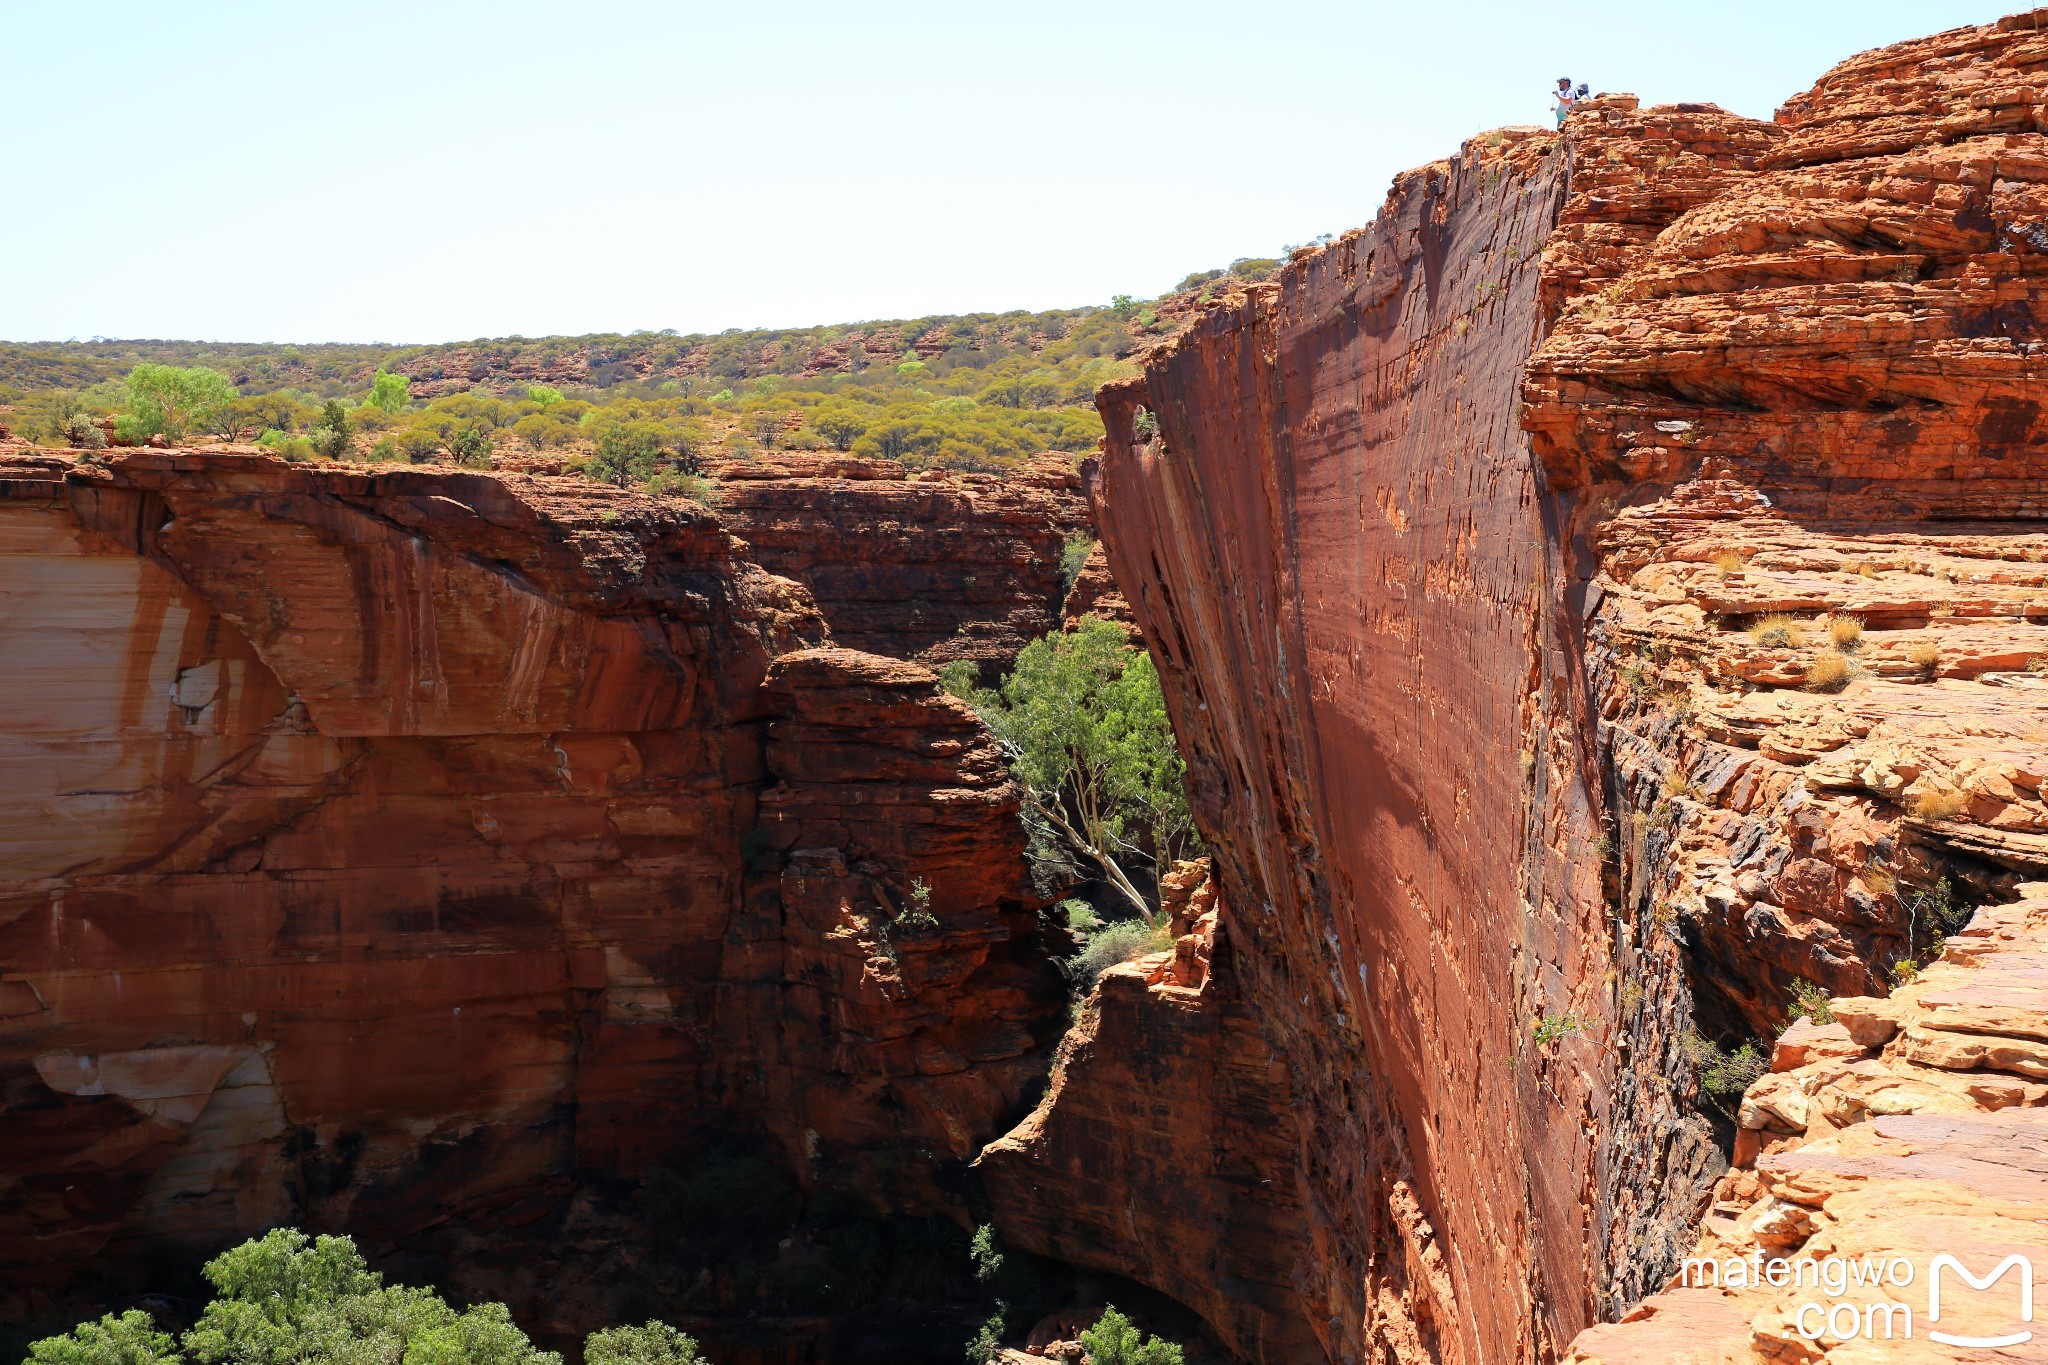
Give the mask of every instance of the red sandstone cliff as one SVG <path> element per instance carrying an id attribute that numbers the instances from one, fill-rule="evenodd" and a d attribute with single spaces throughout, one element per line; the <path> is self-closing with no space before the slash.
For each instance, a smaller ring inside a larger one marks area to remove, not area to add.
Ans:
<path id="1" fill-rule="evenodd" d="M 1664 1180 L 1688 1191 L 1706 1180 L 1707 1143 L 1676 1120 L 1649 1058 L 1617 1067 L 1599 985 L 1617 971 L 1593 848 L 1602 832 L 1589 706 L 1537 471 L 1513 402 L 1525 358 L 1542 331 L 1538 256 L 1568 190 L 1568 166 L 1547 137 L 1511 136 L 1402 179 L 1376 225 L 1289 269 L 1281 285 L 1213 310 L 1151 361 L 1144 381 L 1103 393 L 1110 440 L 1098 510 L 1111 563 L 1160 662 L 1204 834 L 1215 851 L 1243 993 L 1294 1081 L 1300 1179 L 1318 1254 L 1308 1317 L 1327 1354 L 1459 1359 L 1553 1353 L 1589 1316 L 1603 1276 L 1603 1225 L 1638 1198 L 1659 1204 Z M 1587 1026 L 1536 1042 L 1535 1022 L 1570 1015 Z M 1680 989 L 1669 963 L 1657 990 Z"/>
<path id="2" fill-rule="evenodd" d="M 632 1173 L 713 1133 L 755 1130 L 782 1144 L 805 1183 L 854 1190 L 885 1210 L 952 1208 L 932 1178 L 1002 1129 L 1036 1081 L 1064 1005 L 1026 886 L 1016 799 L 985 730 L 919 666 L 814 644 L 824 628 L 801 587 L 760 570 L 708 513 L 564 480 L 297 466 L 239 454 L 136 454 L 97 468 L 40 458 L 0 463 L 0 654 L 13 663 L 0 729 L 0 1265 L 12 1289 L 57 1286 L 84 1261 L 158 1239 L 205 1250 L 280 1220 L 351 1230 L 381 1248 L 432 1226 L 516 1229 L 558 1212 L 575 1177 Z M 925 887 L 934 924 L 890 938 L 890 921 L 913 886 Z M 887 1153 L 915 1150 L 919 1162 L 894 1176 Z"/>
<path id="3" fill-rule="evenodd" d="M 1089 525 L 1080 476 L 1065 456 L 1042 456 L 1021 470 L 994 475 L 936 471 L 909 473 L 897 463 L 826 454 L 781 453 L 720 465 L 722 523 L 746 541 L 748 557 L 807 586 L 838 643 L 935 666 L 963 658 L 979 665 L 984 683 L 993 685 L 1025 644 L 1060 625 L 1062 601 L 1061 550 L 1066 539 Z"/>
<path id="4" fill-rule="evenodd" d="M 979 1166 L 1007 1237 L 1063 1260 L 1103 1268 L 1155 1285 L 1202 1313 L 1229 1346 L 1254 1360 L 1308 1360 L 1319 1354 L 1300 1284 L 1317 1273 L 1309 1226 L 1295 1187 L 1296 1132 L 1286 1067 L 1262 1038 L 1241 994 L 1213 886 L 1200 866 L 1186 864 L 1162 883 L 1162 900 L 1180 932 L 1174 952 L 1139 959 L 1106 972 L 1061 1047 L 1048 1093 L 1032 1115 L 982 1154 Z M 1114 1207 L 1114 1219 L 1086 1216 Z"/>
<path id="5" fill-rule="evenodd" d="M 1335 1359 L 1555 1359 L 1584 1326 L 1658 1288 L 1688 1244 L 1720 1163 L 1696 1108 L 1696 1026 L 1725 1043 L 1776 1029 L 1795 979 L 1874 996 L 1926 945 L 1928 895 L 1998 902 L 2044 870 L 2041 570 L 2038 347 L 2044 12 L 1854 58 L 1766 125 L 1701 105 L 1641 110 L 1626 96 L 1589 101 L 1561 135 L 1505 130 L 1399 180 L 1378 220 L 1213 309 L 1100 401 L 1110 435 L 1096 508 L 1110 562 L 1161 668 L 1203 834 L 1215 852 L 1238 991 L 1291 1080 L 1298 1177 L 1314 1255 L 1297 1281 L 1322 1350 Z M 1013 1149 L 1083 1226 L 1052 1232 L 1023 1181 L 996 1208 L 1006 1234 L 1112 1268 L 1130 1267 L 1130 1220 L 1111 1192 L 1062 1183 L 1057 1144 Z M 1891 1061 L 1978 1071 L 1996 1104 L 2036 1105 L 2025 1045 L 1965 1042 Z M 1159 1157 L 1142 1188 L 1212 1191 L 1233 1139 Z M 1603 1337 L 1593 1355 L 1645 1361 L 1718 1346 L 1681 1328 L 1655 1338 Z M 1155 1026 L 1104 1001 L 1087 1044 L 1096 1054 L 1140 1047 Z M 1277 1304 L 1207 1308 L 1241 1344 Z M 1098 1107 L 1101 1150 L 1121 1151 L 1143 1120 Z M 1139 1277 L 1170 1286 L 1207 1251 L 1183 1247 Z M 1057 1134 L 1062 1093 L 1032 1123 Z"/>

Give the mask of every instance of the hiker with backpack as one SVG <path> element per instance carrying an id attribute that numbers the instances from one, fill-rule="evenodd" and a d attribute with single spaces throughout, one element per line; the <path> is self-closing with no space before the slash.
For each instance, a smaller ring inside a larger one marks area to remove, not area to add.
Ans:
<path id="1" fill-rule="evenodd" d="M 1577 101 L 1585 93 L 1585 88 L 1582 84 L 1576 92 L 1569 77 L 1558 79 L 1556 90 L 1552 93 L 1556 104 L 1555 114 L 1557 126 L 1562 129 L 1567 116 Z"/>

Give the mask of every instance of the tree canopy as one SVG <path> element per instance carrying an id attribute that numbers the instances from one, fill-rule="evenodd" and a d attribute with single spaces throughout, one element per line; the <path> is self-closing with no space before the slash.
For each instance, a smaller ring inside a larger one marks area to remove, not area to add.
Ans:
<path id="1" fill-rule="evenodd" d="M 1192 848 L 1196 838 L 1184 790 L 1184 764 L 1174 740 L 1151 656 L 1133 645 L 1119 624 L 1090 614 L 1072 631 L 1051 633 L 1027 645 L 998 689 L 969 691 L 968 697 L 1010 753 L 1013 771 L 1026 788 L 1027 817 L 1039 823 L 1039 832 L 1095 867 L 1140 914 L 1152 909 L 1128 869 L 1150 862 L 1160 871 Z M 962 691 L 960 677 L 949 676 L 949 686 Z"/>
<path id="2" fill-rule="evenodd" d="M 394 414 L 404 409 L 411 401 L 409 377 L 379 369 L 374 377 L 366 402 L 388 414 Z"/>
<path id="3" fill-rule="evenodd" d="M 1146 1338 L 1126 1316 L 1110 1304 L 1095 1325 L 1082 1332 L 1081 1339 L 1092 1365 L 1184 1365 L 1184 1348 L 1156 1336 Z"/>
<path id="4" fill-rule="evenodd" d="M 143 436 L 160 435 L 176 440 L 196 431 L 204 431 L 239 394 L 224 374 L 206 367 L 181 367 L 146 363 L 136 365 L 127 377 L 127 411 L 136 431 Z"/>
<path id="5" fill-rule="evenodd" d="M 31 1345 L 27 1365 L 376 1365 L 561 1365 L 561 1355 L 535 1347 L 500 1302 L 455 1309 L 429 1288 L 385 1285 L 347 1237 L 310 1237 L 294 1229 L 279 1229 L 227 1251 L 207 1264 L 203 1273 L 216 1292 L 191 1329 L 176 1342 L 140 1310 L 110 1315 Z M 586 1359 L 593 1365 L 699 1365 L 696 1342 L 665 1324 L 650 1320 L 645 1326 L 607 1329 L 587 1338 Z"/>
<path id="6" fill-rule="evenodd" d="M 0 387 L 10 408 L 0 419 L 30 441 L 91 446 L 107 418 L 115 445 L 207 435 L 229 440 L 256 439 L 287 458 L 338 457 L 387 461 L 456 459 L 480 468 L 513 454 L 546 467 L 644 487 L 657 476 L 700 475 L 703 458 L 750 459 L 770 450 L 835 450 L 918 469 L 941 468 L 1002 473 L 1045 451 L 1081 455 L 1103 435 L 1092 397 L 1104 382 L 1136 373 L 1131 357 L 1146 338 L 1163 334 L 1162 310 L 1189 317 L 1195 298 L 1118 301 L 1109 305 L 684 336 L 654 332 L 541 338 L 509 337 L 410 347 L 133 341 L 0 344 Z M 1269 263 L 1246 261 L 1189 277 L 1207 295 Z M 662 429 L 654 460 L 637 436 L 606 440 L 606 428 L 643 423 Z M 341 403 L 346 428 L 325 405 Z"/>

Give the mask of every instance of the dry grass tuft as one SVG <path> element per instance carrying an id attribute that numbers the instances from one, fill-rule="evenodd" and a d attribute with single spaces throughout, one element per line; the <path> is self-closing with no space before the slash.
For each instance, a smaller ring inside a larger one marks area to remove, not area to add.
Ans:
<path id="1" fill-rule="evenodd" d="M 1958 790 L 1941 791 L 1929 788 L 1914 794 L 1910 799 L 1908 808 L 1915 817 L 1925 820 L 1944 821 L 1952 820 L 1967 811 L 1971 803 L 1968 793 Z"/>
<path id="2" fill-rule="evenodd" d="M 1940 661 L 1940 648 L 1932 639 L 1921 639 L 1913 642 L 1909 647 L 1907 653 L 1910 661 L 1925 670 L 1933 671 Z"/>
<path id="3" fill-rule="evenodd" d="M 1724 575 L 1739 571 L 1745 568 L 1750 558 L 1750 553 L 1728 549 L 1717 554 L 1712 559 L 1711 564 Z"/>
<path id="4" fill-rule="evenodd" d="M 1804 644 L 1805 636 L 1800 624 L 1790 615 L 1779 613 L 1765 616 L 1749 627 L 1748 634 L 1754 643 L 1767 647 L 1798 648 Z"/>
<path id="5" fill-rule="evenodd" d="M 1847 650 L 1855 648 L 1860 642 L 1863 632 L 1863 623 L 1860 618 L 1834 613 L 1822 619 L 1832 643 L 1839 649 Z"/>
<path id="6" fill-rule="evenodd" d="M 1850 674 L 1850 666 L 1847 658 L 1840 650 L 1830 647 L 1817 651 L 1807 668 L 1805 685 L 1808 689 L 1818 691 L 1838 691 L 1847 684 Z"/>
<path id="7" fill-rule="evenodd" d="M 1871 893 L 1880 896 L 1888 896 L 1894 894 L 1897 888 L 1897 878 L 1888 870 L 1878 867 L 1867 867 L 1859 874 L 1862 881 Z"/>

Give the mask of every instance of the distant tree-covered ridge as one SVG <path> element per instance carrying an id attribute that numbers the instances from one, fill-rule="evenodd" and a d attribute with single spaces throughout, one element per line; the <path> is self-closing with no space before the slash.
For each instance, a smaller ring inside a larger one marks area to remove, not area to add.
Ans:
<path id="1" fill-rule="evenodd" d="M 596 481 L 716 502 L 706 461 L 752 458 L 774 449 L 837 451 L 912 467 L 1003 471 L 1044 452 L 1087 452 L 1102 434 L 1092 399 L 1100 384 L 1135 372 L 1134 351 L 1163 337 L 1211 296 L 1271 272 L 1274 261 L 1246 261 L 1188 277 L 1174 293 L 1148 302 L 1120 296 L 1105 306 L 689 336 L 655 333 L 531 339 L 516 337 L 418 347 L 103 340 L 0 346 L 0 422 L 31 443 L 94 450 L 104 446 L 254 440 L 291 459 L 317 458 L 490 466 L 506 460 L 581 470 Z"/>

